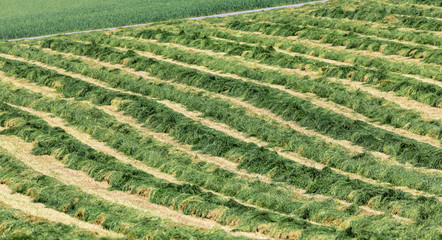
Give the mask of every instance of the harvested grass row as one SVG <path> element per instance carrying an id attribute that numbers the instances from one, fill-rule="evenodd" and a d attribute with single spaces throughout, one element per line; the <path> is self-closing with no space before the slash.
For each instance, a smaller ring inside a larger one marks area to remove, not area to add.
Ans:
<path id="1" fill-rule="evenodd" d="M 440 17 L 442 13 L 442 10 L 436 8 L 432 9 L 424 9 L 410 6 L 406 7 L 379 4 L 379 3 L 372 1 L 361 2 L 347 1 L 341 1 L 338 5 L 330 6 L 314 10 L 308 14 L 313 16 L 354 19 L 358 20 L 391 24 L 396 26 L 419 29 L 423 30 L 438 31 L 442 31 L 442 21 L 425 17 Z"/>
<path id="2" fill-rule="evenodd" d="M 37 125 L 38 129 L 31 129 L 22 125 L 15 128 L 9 128 L 6 133 L 16 135 L 28 141 L 37 141 L 34 154 L 53 154 L 71 168 L 83 171 L 95 179 L 108 182 L 112 189 L 126 191 L 146 197 L 151 202 L 182 211 L 187 215 L 192 215 L 204 218 L 212 219 L 224 225 L 234 225 L 238 230 L 249 232 L 262 231 L 263 234 L 271 234 L 272 237 L 311 228 L 313 232 L 331 235 L 335 234 L 334 228 L 313 225 L 302 220 L 244 206 L 232 200 L 225 200 L 213 194 L 201 191 L 198 187 L 187 184 L 179 185 L 156 179 L 150 175 L 119 162 L 111 157 L 98 152 L 80 143 L 61 130 L 44 125 L 42 121 Z M 58 114 L 65 114 L 77 121 L 92 117 L 84 115 L 92 109 L 80 109 L 77 104 L 62 108 L 66 101 L 44 101 L 40 100 L 29 102 L 31 98 L 26 98 L 22 95 L 23 101 L 37 108 L 52 109 L 58 109 Z M 122 145 L 120 149 L 126 149 L 126 152 L 135 152 L 133 145 L 126 145 L 124 132 L 128 132 L 128 127 L 123 128 L 122 124 L 116 123 L 122 132 L 113 139 L 112 145 Z M 226 190 L 231 192 L 240 191 L 236 194 L 253 193 L 258 190 L 242 192 L 238 187 L 240 182 L 229 181 L 233 185 L 225 186 Z M 150 146 L 151 152 L 146 149 L 143 153 L 146 158 L 153 156 L 157 157 L 156 161 L 162 159 L 154 154 L 161 149 L 155 149 L 157 146 Z M 142 142 L 149 147 L 151 139 L 139 138 L 135 140 Z M 300 206 L 292 200 L 292 205 L 287 206 L 295 209 Z M 196 180 L 204 181 L 200 175 L 192 175 Z M 221 178 L 226 172 L 220 171 L 217 177 Z M 88 125 L 97 124 L 97 121 L 87 122 Z M 14 103 L 18 103 L 20 96 L 16 96 Z M 197 169 L 201 169 L 205 165 L 197 164 Z M 113 134 L 106 131 L 101 131 L 100 134 Z M 11 102 L 15 96 L 9 96 Z M 310 205 L 313 210 L 317 205 Z M 265 224 L 266 228 L 258 227 Z M 36 121 L 37 118 L 28 117 Z M 219 210 L 219 214 L 212 214 Z M 103 113 L 98 111 L 98 116 Z M 140 154 L 140 148 L 136 153 Z M 179 160 L 183 160 L 182 156 Z"/>
<path id="3" fill-rule="evenodd" d="M 310 92 L 334 102 L 352 109 L 359 113 L 364 115 L 381 124 L 387 124 L 397 128 L 403 128 L 420 135 L 424 135 L 432 137 L 436 139 L 440 139 L 442 130 L 440 121 L 424 121 L 419 113 L 411 110 L 406 110 L 386 100 L 361 91 L 350 89 L 343 84 L 335 81 L 331 81 L 324 77 L 320 78 L 313 78 L 306 76 L 300 77 L 294 74 L 284 74 L 277 71 L 258 69 L 249 66 L 238 60 L 232 59 L 226 59 L 201 53 L 183 50 L 176 47 L 167 47 L 148 42 L 141 42 L 110 38 L 112 39 L 102 40 L 102 42 L 107 44 L 150 52 L 189 64 L 204 66 L 212 70 L 225 72 L 271 84 L 284 85 L 287 89 L 291 89 L 301 92 Z"/>
<path id="4" fill-rule="evenodd" d="M 64 239 L 83 239 L 87 240 L 92 239 L 98 239 L 100 237 L 94 236 L 86 231 L 73 226 L 68 225 L 56 222 L 51 222 L 45 219 L 29 215 L 19 210 L 10 207 L 0 202 L 0 220 L 1 224 L 0 231 L 0 237 L 4 239 L 47 239 L 55 235 L 59 238 Z M 0 152 L 0 159 L 2 158 L 4 153 Z"/>
<path id="5" fill-rule="evenodd" d="M 117 159 L 96 151 L 89 147 L 82 144 L 71 136 L 58 128 L 52 128 L 39 118 L 23 113 L 17 117 L 25 120 L 5 131 L 6 134 L 15 135 L 29 142 L 35 142 L 34 154 L 55 155 L 57 159 L 61 160 L 70 168 L 83 171 L 91 177 L 99 181 L 107 181 L 113 190 L 128 191 L 145 197 L 149 202 L 173 208 L 186 214 L 209 219 L 214 218 L 210 213 L 223 208 L 223 214 L 213 219 L 223 225 L 233 225 L 240 231 L 250 232 L 261 231 L 265 234 L 272 234 L 271 236 L 312 228 L 313 232 L 321 233 L 331 236 L 335 234 L 335 228 L 313 225 L 305 221 L 259 210 L 239 204 L 232 200 L 225 200 L 211 193 L 204 192 L 197 187 L 189 184 L 174 184 L 154 177 L 129 165 L 121 163 Z M 41 107 L 59 107 L 66 101 L 52 102 L 35 101 L 31 104 Z M 264 229 L 259 229 L 260 224 L 268 226 Z M 62 109 L 65 111 L 74 112 L 70 109 Z M 80 115 L 79 109 L 75 114 Z M 11 120 L 6 118 L 2 121 Z M 148 142 L 149 139 L 142 139 Z"/>
<path id="6" fill-rule="evenodd" d="M 442 7 L 442 3 L 441 1 L 427 0 L 389 0 L 387 1 L 392 3 L 399 4 L 407 3 L 414 4 L 418 4 L 418 6 L 421 5 L 433 6 Z"/>
<path id="7" fill-rule="evenodd" d="M 66 185 L 55 179 L 42 174 L 31 169 L 10 155 L 0 151 L 0 162 L 2 167 L 0 170 L 0 179 L 14 191 L 32 197 L 35 202 L 42 203 L 47 207 L 57 210 L 86 222 L 100 224 L 103 228 L 124 234 L 129 238 L 142 238 L 146 237 L 156 239 L 169 239 L 173 237 L 185 238 L 208 239 L 233 239 L 224 232 L 213 230 L 210 232 L 202 231 L 198 231 L 194 228 L 173 224 L 166 220 L 152 217 L 133 209 L 118 205 L 109 203 L 93 195 L 87 194 L 72 186 Z M 2 121 L 3 125 L 4 116 L 23 119 L 21 113 L 1 103 Z M 10 134 L 5 131 L 1 134 Z M 43 234 L 46 232 L 41 228 Z"/>
<path id="8" fill-rule="evenodd" d="M 150 39 L 156 39 L 162 42 L 173 42 L 188 46 L 220 52 L 224 52 L 231 56 L 240 56 L 248 60 L 270 65 L 288 68 L 300 69 L 319 72 L 326 77 L 333 77 L 347 79 L 354 81 L 368 83 L 383 91 L 394 91 L 396 94 L 407 97 L 426 104 L 435 107 L 442 103 L 442 87 L 417 80 L 412 78 L 408 78 L 391 74 L 383 69 L 371 69 L 355 65 L 351 66 L 341 65 L 337 65 L 300 56 L 293 56 L 278 52 L 272 47 L 277 45 L 264 46 L 248 45 L 212 38 L 210 30 L 205 32 L 202 27 L 183 27 L 178 34 L 165 30 L 148 29 L 139 31 L 132 34 L 132 36 Z M 101 43 L 103 40 L 96 36 L 94 40 Z M 228 35 L 228 33 L 218 32 L 221 35 Z M 287 47 L 288 50 L 295 51 L 291 47 Z M 90 36 L 86 37 L 90 39 Z"/>
<path id="9" fill-rule="evenodd" d="M 230 159 L 235 158 L 239 161 L 240 167 L 252 172 L 270 176 L 275 180 L 285 182 L 306 189 L 310 192 L 332 196 L 341 199 L 345 199 L 358 204 L 365 204 L 369 202 L 370 206 L 386 211 L 391 211 L 394 205 L 397 212 L 398 203 L 401 207 L 397 214 L 408 217 L 428 218 L 426 223 L 430 223 L 435 211 L 430 209 L 437 207 L 437 199 L 421 197 L 418 199 L 400 191 L 388 189 L 355 180 L 350 180 L 346 177 L 334 173 L 327 168 L 319 170 L 303 166 L 287 159 L 282 158 L 275 153 L 252 144 L 245 143 L 193 122 L 181 115 L 155 102 L 146 99 L 108 91 L 92 85 L 45 70 L 27 65 L 27 68 L 19 71 L 22 76 L 40 84 L 51 86 L 56 82 L 57 88 L 67 97 L 74 97 L 80 100 L 91 100 L 96 104 L 109 105 L 114 98 L 131 99 L 132 101 L 120 105 L 120 110 L 136 118 L 141 122 L 145 122 L 149 128 L 170 134 L 182 143 L 193 145 L 196 150 Z M 22 96 L 8 96 L 9 101 L 14 100 L 14 104 L 21 105 L 31 100 Z M 48 107 L 55 107 L 57 103 L 45 103 L 43 109 L 49 111 Z M 84 121 L 85 117 L 81 117 L 77 114 L 72 113 L 73 117 L 77 117 L 79 121 Z M 422 209 L 428 209 L 428 213 L 422 212 Z"/>
<path id="10" fill-rule="evenodd" d="M 347 150 L 336 146 L 330 145 L 316 137 L 309 137 L 284 126 L 251 116 L 246 109 L 233 106 L 232 104 L 220 99 L 215 99 L 190 91 L 185 91 L 166 84 L 152 82 L 148 80 L 126 74 L 118 70 L 109 71 L 110 69 L 95 67 L 81 60 L 73 61 L 67 57 L 51 55 L 38 49 L 27 52 L 26 57 L 52 65 L 105 82 L 110 86 L 160 99 L 165 99 L 183 104 L 189 109 L 201 111 L 207 117 L 214 119 L 248 135 L 257 137 L 264 141 L 269 142 L 274 146 L 283 148 L 284 150 L 296 152 L 302 156 L 342 170 L 363 175 L 370 178 L 391 183 L 395 185 L 408 187 L 437 194 L 441 192 L 440 186 L 442 180 L 435 176 L 431 176 L 397 166 L 387 166 L 379 162 L 374 156 L 367 154 L 356 156 Z M 151 69 L 155 69 L 154 64 Z"/>
<path id="11" fill-rule="evenodd" d="M 54 114 L 61 115 L 71 124 L 81 129 L 85 132 L 92 133 L 92 137 L 108 144 L 112 147 L 128 155 L 135 157 L 144 164 L 168 174 L 174 175 L 178 180 L 189 183 L 242 200 L 246 202 L 279 212 L 319 222 L 331 223 L 338 225 L 343 221 L 359 214 L 357 210 L 349 214 L 345 211 L 337 210 L 343 207 L 330 200 L 317 200 L 298 198 L 294 197 L 292 190 L 281 186 L 241 177 L 236 174 L 200 160 L 194 162 L 192 157 L 179 151 L 174 151 L 172 146 L 158 143 L 152 139 L 146 140 L 146 136 L 137 132 L 134 128 L 127 125 L 123 128 L 118 121 L 94 108 L 87 107 L 80 104 L 68 104 L 63 108 L 50 109 Z M 33 94 L 37 101 L 43 101 L 40 96 Z M 14 100 L 11 95 L 10 102 L 22 103 L 18 100 Z M 45 100 L 57 106 L 61 104 Z M 7 91 L 8 87 L 1 89 Z M 68 110 L 72 115 L 66 114 Z M 95 123 L 101 123 L 98 127 Z M 124 138 L 124 144 L 120 143 Z M 81 117 L 77 119 L 78 113 Z M 116 99 L 113 103 L 119 102 Z M 306 216 L 305 212 L 310 212 Z M 41 110 L 50 111 L 48 109 Z"/>
<path id="12" fill-rule="evenodd" d="M 427 64 L 411 62 L 397 61 L 393 61 L 385 57 L 381 57 L 371 56 L 367 58 L 367 55 L 360 55 L 350 51 L 330 49 L 322 46 L 316 46 L 310 43 L 307 44 L 301 41 L 297 42 L 289 39 L 275 36 L 271 39 L 270 35 L 264 36 L 260 36 L 255 33 L 240 32 L 241 34 L 234 35 L 224 31 L 224 28 L 219 28 L 217 35 L 221 37 L 227 37 L 230 39 L 235 40 L 263 44 L 261 45 L 273 46 L 299 53 L 307 54 L 328 59 L 344 62 L 349 62 L 358 65 L 371 68 L 379 68 L 390 71 L 399 73 L 419 75 L 441 81 L 442 77 L 439 68 L 433 64 Z M 283 16 L 271 18 L 272 23 L 278 26 L 292 24 L 313 26 L 317 28 L 321 26 L 331 28 L 337 28 L 339 23 L 343 25 L 341 29 L 349 29 L 345 31 L 360 33 L 365 31 L 365 29 L 360 29 L 363 25 L 354 24 L 335 20 L 323 19 L 316 19 L 314 18 L 310 20 L 308 16 L 304 17 L 291 18 Z M 257 23 L 263 22 L 263 18 L 248 18 L 249 21 L 253 21 Z M 420 36 L 426 36 L 421 33 L 407 32 L 409 34 L 416 34 Z M 187 25 L 196 24 L 192 22 L 182 22 Z M 409 39 L 401 33 L 402 38 Z M 435 37 L 437 40 L 442 40 L 440 37 Z M 247 20 L 245 19 L 240 19 L 236 21 Z M 270 33 L 267 29 L 265 33 Z M 388 31 L 393 33 L 398 31 Z M 383 38 L 388 36 L 381 35 Z M 418 46 L 422 48 L 427 46 Z M 371 26 L 367 28 L 373 29 Z M 418 54 L 413 57 L 418 57 Z M 412 51 L 407 54 L 413 53 Z M 211 29 L 217 29 L 215 27 Z M 407 55 L 402 56 L 407 57 Z M 402 53 L 406 54 L 407 52 Z"/>
<path id="13" fill-rule="evenodd" d="M 252 21 L 248 22 L 234 20 L 226 22 L 226 27 L 237 30 L 256 32 L 262 32 L 269 35 L 281 36 L 285 37 L 292 36 L 297 36 L 302 39 L 316 40 L 322 43 L 331 44 L 334 46 L 343 46 L 348 49 L 365 50 L 376 52 L 379 52 L 385 55 L 398 55 L 412 58 L 421 59 L 422 62 L 427 63 L 441 64 L 441 60 L 442 50 L 429 48 L 424 46 L 418 46 L 366 37 L 361 36 L 356 33 L 343 33 L 336 30 L 326 29 L 319 29 L 315 27 L 305 26 L 300 26 L 289 24 L 284 24 Z"/>
<path id="14" fill-rule="evenodd" d="M 377 24 L 378 23 L 348 21 L 345 19 L 337 19 L 325 17 L 314 17 L 305 12 L 293 11 L 289 11 L 277 10 L 279 11 L 274 11 L 263 14 L 245 15 L 232 17 L 229 21 L 233 19 L 241 21 L 251 20 L 262 21 L 268 21 L 274 23 L 291 23 L 295 25 L 312 26 L 320 29 L 327 28 L 358 33 L 365 35 L 369 35 L 393 40 L 408 41 L 424 45 L 431 45 L 439 47 L 442 46 L 442 39 L 431 31 L 420 32 L 412 31 L 406 31 L 402 30 L 398 27 L 390 25 L 386 26 Z M 221 23 L 224 20 L 216 19 L 207 19 L 203 21 Z"/>
<path id="15" fill-rule="evenodd" d="M 88 56 L 102 60 L 116 63 L 123 62 L 128 66 L 137 69 L 153 69 L 154 64 L 158 65 L 157 71 L 149 70 L 153 75 L 162 79 L 168 79 L 203 88 L 210 87 L 216 92 L 227 92 L 233 96 L 240 97 L 258 107 L 266 108 L 286 120 L 298 122 L 301 126 L 308 127 L 337 139 L 345 139 L 373 151 L 379 151 L 397 157 L 398 161 L 411 163 L 416 166 L 420 166 L 439 169 L 442 165 L 441 150 L 436 147 L 403 137 L 397 135 L 388 131 L 374 127 L 367 123 L 350 119 L 344 116 L 316 106 L 309 102 L 272 88 L 236 79 L 218 76 L 205 73 L 192 69 L 141 57 L 133 52 L 123 52 L 112 48 L 108 48 L 93 44 L 91 45 L 61 40 L 50 40 L 42 47 L 50 47 L 56 50 Z"/>

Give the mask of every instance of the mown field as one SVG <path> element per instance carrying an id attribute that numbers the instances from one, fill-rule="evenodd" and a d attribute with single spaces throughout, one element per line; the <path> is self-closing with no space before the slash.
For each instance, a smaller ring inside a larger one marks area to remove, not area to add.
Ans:
<path id="1" fill-rule="evenodd" d="M 324 3 L 224 18 L 215 18 L 196 21 L 180 20 L 158 23 L 151 26 L 25 41 L 0 42 L 0 238 L 81 239 L 268 239 L 442 239 L 442 1 L 404 0 L 364 1 L 332 0 Z"/>
<path id="2" fill-rule="evenodd" d="M 160 21 L 178 18 L 201 16 L 220 13 L 276 6 L 301 2 L 306 2 L 306 0 L 197 0 L 127 0 L 123 1 L 113 0 L 79 0 L 75 1 L 61 0 L 2 0 L 0 3 L 0 39 L 12 39 L 44 35 L 63 32 L 68 32 L 101 28 L 115 27 L 134 24 Z"/>

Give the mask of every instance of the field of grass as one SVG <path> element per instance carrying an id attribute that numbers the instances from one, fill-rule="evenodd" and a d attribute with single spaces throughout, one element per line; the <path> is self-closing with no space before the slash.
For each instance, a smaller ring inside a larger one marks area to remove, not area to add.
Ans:
<path id="1" fill-rule="evenodd" d="M 82 0 L 78 1 L 56 0 L 27 0 L 23 1 L 7 0 L 2 0 L 0 6 L 0 39 L 11 39 L 44 35 L 56 33 L 122 26 L 127 25 L 160 21 L 171 19 L 200 16 L 236 11 L 276 6 L 301 2 L 306 2 L 306 0 L 189 0 L 130 0 L 124 1 L 110 0 Z"/>
<path id="2" fill-rule="evenodd" d="M 228 17 L 199 20 L 174 20 L 141 27 L 13 42 L 0 41 L 0 238 L 85 239 L 442 239 L 442 7 L 437 1 L 415 0 L 354 1 L 350 0 L 331 0 L 326 3 Z"/>

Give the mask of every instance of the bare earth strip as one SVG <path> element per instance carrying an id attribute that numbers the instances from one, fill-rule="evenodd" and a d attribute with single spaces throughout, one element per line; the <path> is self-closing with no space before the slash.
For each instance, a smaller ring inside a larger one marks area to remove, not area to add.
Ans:
<path id="1" fill-rule="evenodd" d="M 243 232 L 232 232 L 233 228 L 220 225 L 212 220 L 202 219 L 184 214 L 178 211 L 173 210 L 166 207 L 148 202 L 146 198 L 128 193 L 119 191 L 108 191 L 109 185 L 104 182 L 98 182 L 84 173 L 76 170 L 65 168 L 63 164 L 51 156 L 36 156 L 31 154 L 33 147 L 31 143 L 27 143 L 15 137 L 0 136 L 0 140 L 4 148 L 5 148 L 19 160 L 36 171 L 40 172 L 45 175 L 55 178 L 65 184 L 74 186 L 89 194 L 97 196 L 109 202 L 121 205 L 138 210 L 152 216 L 163 218 L 167 218 L 179 224 L 187 225 L 207 229 L 219 228 L 224 230 L 230 234 L 236 236 L 242 236 L 259 239 L 267 239 L 259 234 Z"/>
<path id="2" fill-rule="evenodd" d="M 30 197 L 17 193 L 13 194 L 11 189 L 9 189 L 6 185 L 0 184 L 0 202 L 4 203 L 12 208 L 17 209 L 27 214 L 47 220 L 52 222 L 61 223 L 68 225 L 73 225 L 77 227 L 85 230 L 96 236 L 100 237 L 117 238 L 124 238 L 124 235 L 114 232 L 103 229 L 101 226 L 82 221 L 78 219 L 57 211 L 53 209 L 47 208 L 41 203 L 34 203 Z M 0 143 L 7 146 L 9 143 L 5 143 L 6 137 L 9 141 L 12 137 L 7 137 L 0 135 Z"/>
<path id="3" fill-rule="evenodd" d="M 252 179 L 258 178 L 261 181 L 274 184 L 280 184 L 291 190 L 296 198 L 312 198 L 320 200 L 330 199 L 330 197 L 316 194 L 306 194 L 304 189 L 297 189 L 286 184 L 273 182 L 271 179 L 261 175 L 248 173 L 246 171 L 237 169 L 237 164 L 221 158 L 215 157 L 192 150 L 190 145 L 183 145 L 175 141 L 173 138 L 166 134 L 154 132 L 148 129 L 141 124 L 137 123 L 135 119 L 118 112 L 116 106 L 95 106 L 97 108 L 114 117 L 120 121 L 133 127 L 147 136 L 164 143 L 175 146 L 176 151 L 185 153 L 193 157 L 195 161 L 203 161 L 208 162 L 247 178 Z M 377 211 L 365 206 L 359 206 L 364 212 L 361 214 L 384 214 L 384 212 Z M 344 206 L 350 206 L 351 204 L 345 201 L 335 199 L 336 202 Z M 405 218 L 392 214 L 396 219 L 407 222 L 412 220 Z M 36 86 L 32 91 L 40 91 L 42 87 L 40 86 Z M 57 95 L 57 97 L 62 97 L 52 89 L 51 90 L 53 95 Z M 84 103 L 88 104 L 90 103 L 86 102 Z"/>

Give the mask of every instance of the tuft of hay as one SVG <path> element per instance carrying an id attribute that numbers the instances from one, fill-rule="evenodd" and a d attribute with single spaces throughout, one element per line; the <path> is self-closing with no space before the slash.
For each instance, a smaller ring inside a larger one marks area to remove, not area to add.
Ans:
<path id="1" fill-rule="evenodd" d="M 386 16 L 383 20 L 384 23 L 391 24 L 399 22 L 399 20 L 393 15 L 388 15 L 390 16 Z"/>

